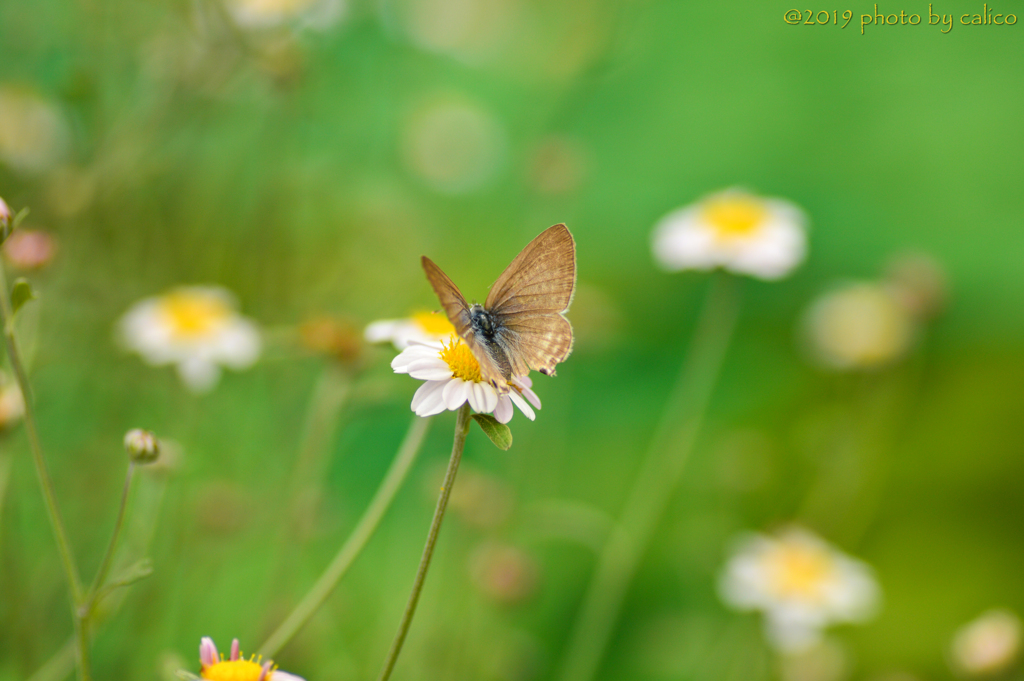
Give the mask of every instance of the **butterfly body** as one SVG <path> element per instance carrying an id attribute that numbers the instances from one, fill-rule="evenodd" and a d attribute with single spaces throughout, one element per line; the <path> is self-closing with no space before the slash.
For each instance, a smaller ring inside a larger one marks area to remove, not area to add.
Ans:
<path id="1" fill-rule="evenodd" d="M 493 340 L 495 333 L 495 321 L 492 317 L 482 305 L 474 303 L 470 308 L 470 315 L 471 325 L 474 331 L 489 340 Z"/>
<path id="2" fill-rule="evenodd" d="M 508 382 L 515 376 L 526 376 L 531 369 L 553 376 L 556 364 L 566 359 L 572 350 L 572 328 L 565 315 L 575 291 L 576 269 L 574 240 L 566 227 L 560 224 L 547 229 L 527 245 L 495 282 L 484 304 L 469 305 L 453 282 L 428 257 L 421 258 L 425 272 L 447 315 L 459 335 L 467 344 L 480 364 L 481 376 L 501 393 L 509 392 Z"/>

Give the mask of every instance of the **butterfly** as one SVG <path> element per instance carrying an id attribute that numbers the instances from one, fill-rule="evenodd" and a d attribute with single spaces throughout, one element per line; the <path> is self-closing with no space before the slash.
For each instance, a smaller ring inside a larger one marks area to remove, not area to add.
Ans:
<path id="1" fill-rule="evenodd" d="M 513 376 L 526 376 L 531 369 L 550 376 L 555 376 L 555 366 L 569 357 L 573 344 L 572 326 L 564 315 L 574 297 L 576 278 L 575 241 L 564 224 L 557 224 L 542 232 L 523 249 L 493 284 L 484 304 L 469 305 L 455 284 L 433 261 L 423 255 L 422 263 L 428 279 L 438 297 L 447 316 L 480 365 L 481 377 L 503 395 L 509 391 L 509 382 Z"/>

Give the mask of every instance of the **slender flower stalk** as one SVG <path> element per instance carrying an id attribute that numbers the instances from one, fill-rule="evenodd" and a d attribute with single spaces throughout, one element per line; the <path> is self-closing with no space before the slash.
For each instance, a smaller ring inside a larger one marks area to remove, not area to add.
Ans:
<path id="1" fill-rule="evenodd" d="M 264 657 L 273 658 L 301 628 L 327 599 L 372 536 L 416 459 L 429 425 L 429 420 L 415 416 L 396 456 L 365 512 L 328 567 L 303 599 L 258 650 Z"/>
<path id="2" fill-rule="evenodd" d="M 739 308 L 738 279 L 726 274 L 716 274 L 711 283 L 689 353 L 659 420 L 639 472 L 627 499 L 619 522 L 614 525 L 599 555 L 594 573 L 585 593 L 581 609 L 573 628 L 559 675 L 561 681 L 588 681 L 594 677 L 622 606 L 624 598 L 638 566 L 682 476 L 699 431 L 734 328 Z"/>
<path id="3" fill-rule="evenodd" d="M 79 607 L 83 600 L 83 588 L 76 563 L 57 503 L 53 485 L 41 447 L 37 431 L 35 413 L 31 390 L 16 339 L 13 315 L 2 262 L 0 262 L 0 322 L 8 355 L 14 375 L 24 398 L 24 423 L 45 504 L 67 582 L 76 637 L 76 657 L 79 681 L 90 681 L 88 638 L 84 623 L 79 616 Z"/>
<path id="4" fill-rule="evenodd" d="M 78 615 L 83 621 L 84 628 L 88 629 L 94 609 L 98 602 L 112 563 L 113 558 L 124 521 L 131 484 L 135 467 L 135 461 L 129 461 L 126 477 L 114 529 L 111 538 L 92 585 L 82 602 L 78 610 Z"/>
<path id="5" fill-rule="evenodd" d="M 349 369 L 329 361 L 315 387 L 308 406 L 294 468 L 286 495 L 291 504 L 290 512 L 294 521 L 304 507 L 302 496 L 307 487 L 313 486 L 318 496 L 329 457 L 330 446 L 336 439 L 340 423 L 352 391 L 353 379 Z"/>
<path id="6" fill-rule="evenodd" d="M 441 525 L 461 459 L 470 424 L 470 406 L 467 401 L 458 410 L 452 452 L 419 566 L 405 611 L 379 677 L 379 681 L 386 681 L 390 678 L 413 618 L 432 557 Z"/>

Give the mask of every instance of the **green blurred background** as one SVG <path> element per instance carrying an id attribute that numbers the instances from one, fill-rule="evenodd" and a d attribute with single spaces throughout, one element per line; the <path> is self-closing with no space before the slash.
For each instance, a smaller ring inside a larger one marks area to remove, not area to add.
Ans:
<path id="1" fill-rule="evenodd" d="M 340 366 L 297 345 L 294 326 L 320 314 L 340 315 L 356 325 L 437 306 L 417 260 L 427 253 L 477 300 L 522 246 L 551 223 L 566 222 L 578 241 L 579 292 L 572 312 L 576 350 L 554 378 L 534 382 L 545 406 L 534 423 L 516 415 L 512 450 L 501 453 L 474 429 L 458 484 L 485 486 L 449 519 L 396 679 L 552 679 L 595 558 L 586 519 L 617 514 L 687 348 L 708 276 L 659 272 L 650 256 L 650 229 L 665 212 L 735 184 L 802 205 L 811 223 L 808 261 L 782 282 L 745 281 L 739 326 L 687 475 L 629 593 L 602 665 L 599 679 L 769 679 L 781 674 L 754 615 L 731 613 L 716 596 L 716 580 L 735 534 L 798 521 L 875 568 L 885 605 L 873 622 L 835 630 L 844 664 L 831 678 L 950 678 L 948 644 L 955 629 L 990 606 L 1024 610 L 1024 435 L 1024 230 L 1023 26 L 871 26 L 858 30 L 869 3 L 800 9 L 853 11 L 849 27 L 787 25 L 776 2 L 694 3 L 635 0 L 350 0 L 222 5 L 214 1 L 2 0 L 0 8 L 0 143 L 0 197 L 58 240 L 54 263 L 28 275 L 41 296 L 26 318 L 42 440 L 83 574 L 92 577 L 109 537 L 126 462 L 119 442 L 126 429 L 143 426 L 179 445 L 178 465 L 137 483 L 125 553 L 152 557 L 156 573 L 134 587 L 94 641 L 97 679 L 154 679 L 181 665 L 194 670 L 200 636 L 253 650 L 312 583 L 362 512 L 407 428 L 415 381 L 390 372 L 391 349 L 368 348 L 356 366 Z M 374 539 L 321 613 L 276 657 L 283 668 L 311 680 L 375 678 L 407 597 L 450 443 L 453 414 L 434 422 L 420 460 Z M 943 314 L 923 328 L 910 355 L 880 370 L 840 376 L 811 364 L 797 339 L 800 315 L 815 296 L 841 280 L 878 278 L 894 254 L 927 252 L 944 268 L 950 290 Z M 0 441 L 13 463 L 0 517 L 0 680 L 29 678 L 72 633 L 63 580 L 22 429 Z M 135 301 L 183 283 L 224 285 L 268 332 L 263 360 L 245 373 L 229 372 L 209 395 L 189 395 L 170 368 L 152 368 L 117 348 L 115 322 Z M 302 470 L 308 485 L 297 502 L 294 481 L 311 400 L 351 387 L 338 419 Z M 471 564 L 496 542 L 525 552 L 521 591 L 482 588 Z M 4 116 L 28 97 L 52 112 L 23 141 Z M 945 1 L 934 10 L 957 15 L 981 10 L 965 0 Z M 910 2 L 881 11 L 927 12 L 927 2 Z"/>

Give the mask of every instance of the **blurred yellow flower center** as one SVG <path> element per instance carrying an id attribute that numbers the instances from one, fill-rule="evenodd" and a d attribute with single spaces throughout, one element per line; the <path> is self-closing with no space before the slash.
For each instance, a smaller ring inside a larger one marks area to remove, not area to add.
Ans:
<path id="1" fill-rule="evenodd" d="M 238 660 L 221 661 L 202 670 L 201 678 L 212 681 L 257 681 L 262 671 L 262 666 L 254 660 Z M 272 673 L 268 673 L 266 679 L 269 681 L 272 677 Z"/>
<path id="2" fill-rule="evenodd" d="M 703 208 L 703 218 L 714 228 L 716 236 L 720 239 L 731 239 L 742 238 L 750 236 L 759 229 L 766 219 L 767 211 L 763 202 L 748 196 L 740 195 L 716 198 L 706 202 Z"/>
<path id="3" fill-rule="evenodd" d="M 455 330 L 453 326 L 445 316 L 434 312 L 417 312 L 412 315 L 413 321 L 425 332 L 432 335 L 441 336 L 448 334 L 454 334 Z"/>
<path id="4" fill-rule="evenodd" d="M 771 587 L 780 598 L 795 597 L 805 599 L 818 599 L 822 594 L 822 587 L 831 576 L 834 570 L 834 565 L 828 553 L 814 547 L 789 544 L 783 546 L 765 557 L 767 572 L 770 576 Z"/>
<path id="5" fill-rule="evenodd" d="M 482 382 L 479 363 L 468 347 L 456 337 L 452 336 L 448 345 L 442 344 L 440 356 L 448 365 L 452 372 L 454 377 L 473 382 Z"/>
<path id="6" fill-rule="evenodd" d="M 214 297 L 197 295 L 189 292 L 173 292 L 163 297 L 160 302 L 160 308 L 173 334 L 178 337 L 191 338 L 202 337 L 221 327 L 231 317 L 232 311 L 222 300 Z"/>

